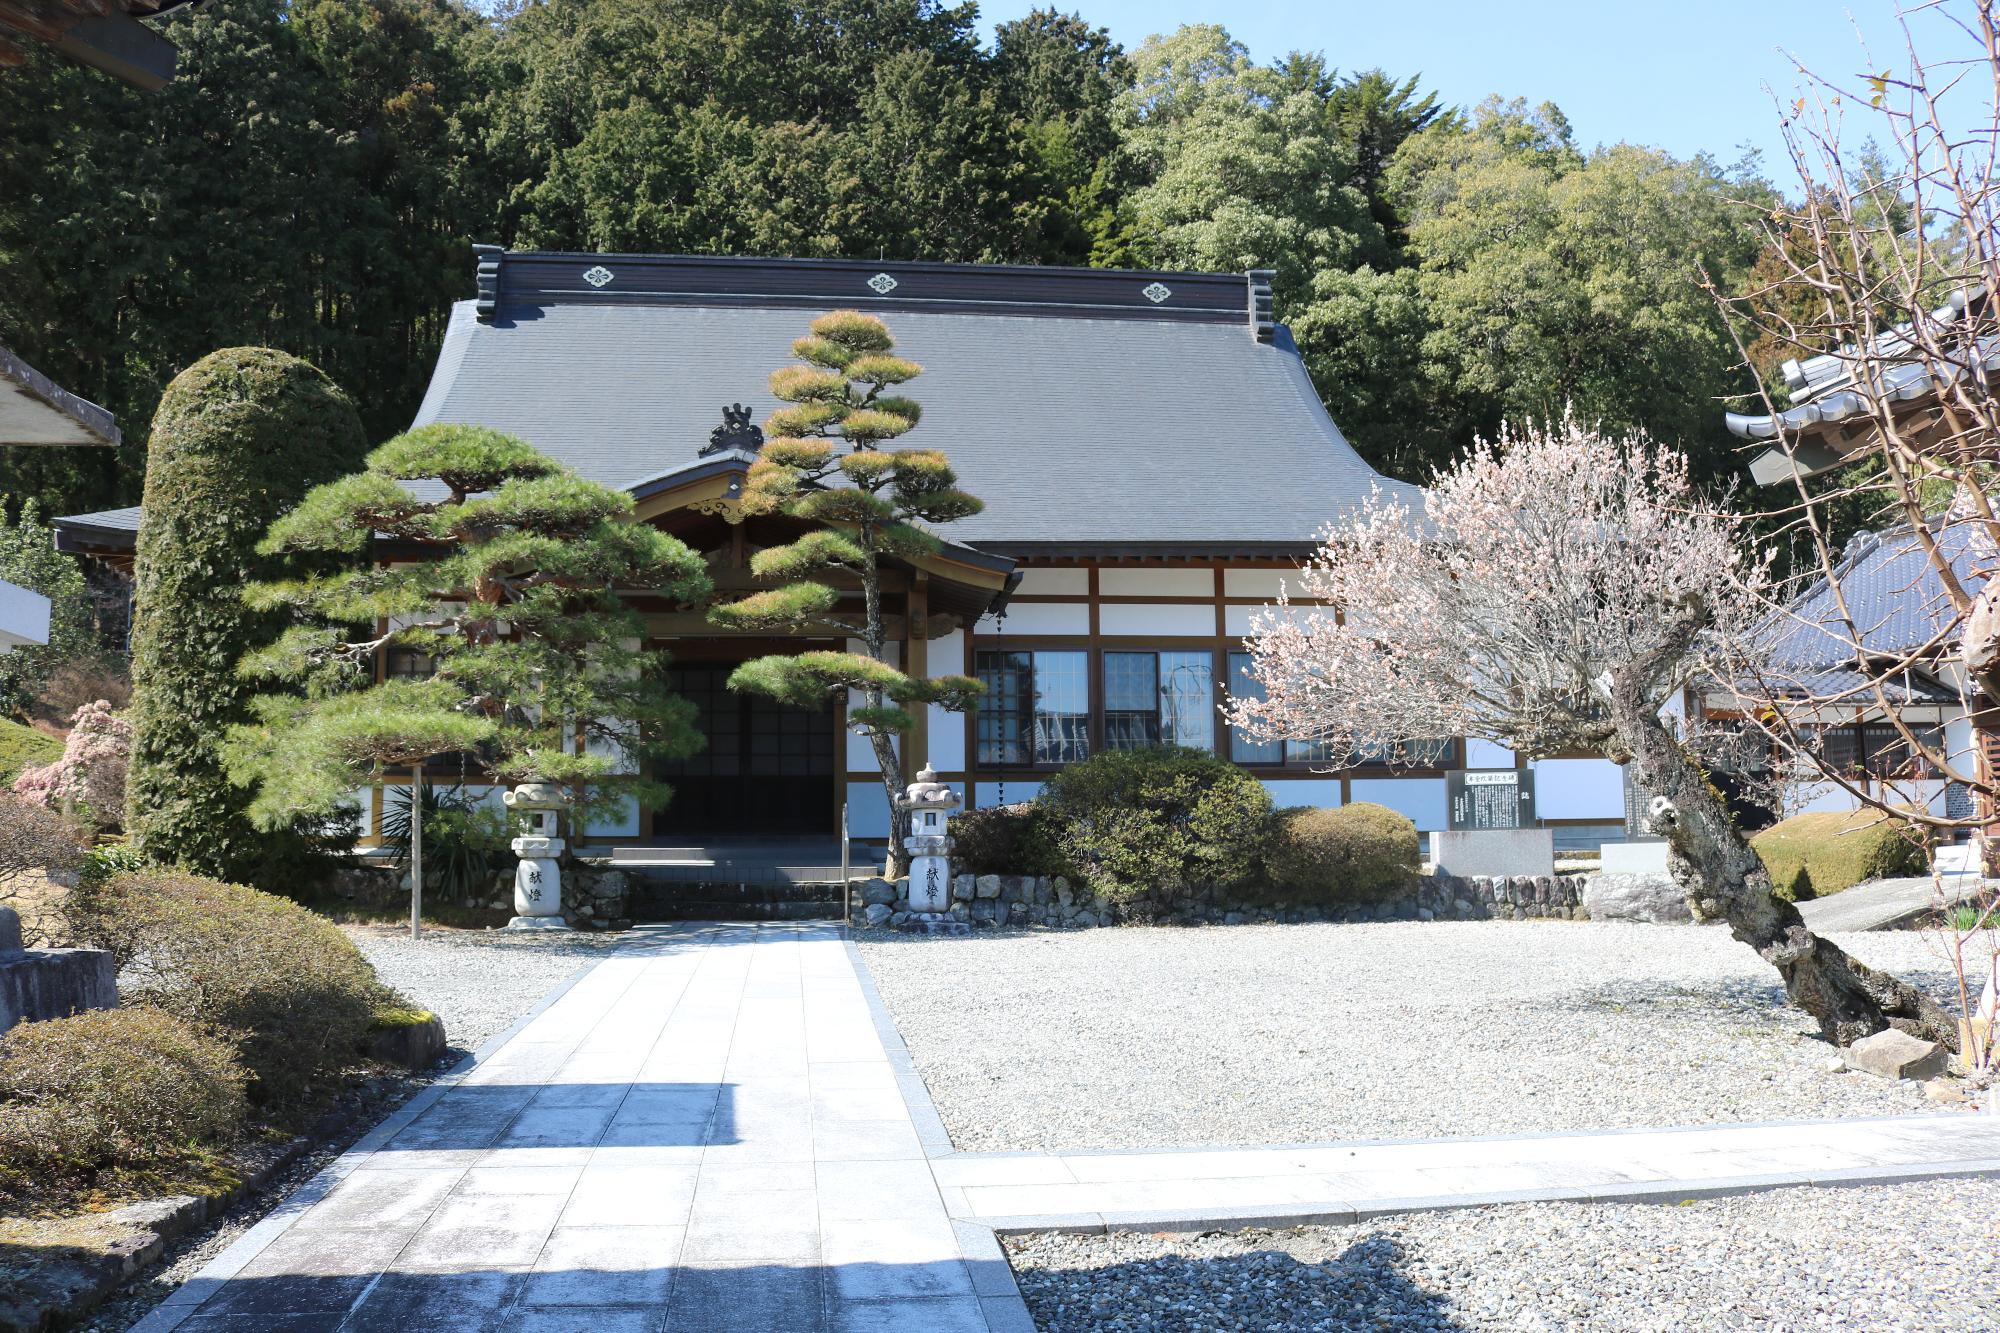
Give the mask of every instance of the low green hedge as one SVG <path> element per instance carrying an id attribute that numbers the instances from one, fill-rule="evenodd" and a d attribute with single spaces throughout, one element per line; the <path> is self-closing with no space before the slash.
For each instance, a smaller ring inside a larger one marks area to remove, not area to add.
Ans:
<path id="1" fill-rule="evenodd" d="M 378 1011 L 401 1004 L 347 937 L 334 924 L 282 897 L 177 871 L 151 869 L 84 884 L 68 896 L 66 912 L 72 934 L 80 943 L 111 950 L 127 980 L 124 992 L 129 1001 L 152 1004 L 186 1021 L 212 1026 L 230 1036 L 251 1078 L 249 1095 L 265 1112 L 281 1120 L 300 1116 L 322 1103 L 343 1070 L 353 1065 Z"/>
<path id="2" fill-rule="evenodd" d="M 1208 753 L 1184 747 L 1165 746 L 1100 753 L 1064 769 L 1049 779 L 1036 799 L 1065 872 L 1116 904 L 1152 897 L 1168 897 L 1189 889 L 1232 888 L 1252 880 L 1257 873 L 1259 844 L 1270 815 L 1271 800 L 1262 783 L 1235 765 Z"/>
<path id="3" fill-rule="evenodd" d="M 246 1076 L 229 1045 L 198 1025 L 144 1005 L 80 1013 L 68 1018 L 20 1024 L 0 1037 L 0 1195 L 15 1205 L 53 1202 L 84 1189 L 117 1193 L 120 1174 L 183 1185 L 190 1169 L 201 1172 L 203 1151 L 226 1144 L 238 1134 L 244 1117 Z"/>
<path id="4" fill-rule="evenodd" d="M 1875 878 L 1924 875 L 1928 868 L 1926 851 L 1908 824 L 1875 810 L 1811 812 L 1790 817 L 1753 836 L 1751 843 L 1771 877 L 1776 895 L 1789 901 L 1803 901 L 1831 894 Z"/>
<path id="5" fill-rule="evenodd" d="M 1052 823 L 1044 806 L 1032 801 L 961 812 L 950 819 L 951 861 L 955 873 L 1015 875 L 1058 875 L 1068 873 L 1054 842 Z"/>
<path id="6" fill-rule="evenodd" d="M 1301 908 L 1381 903 L 1403 897 L 1415 887 L 1420 867 L 1420 841 L 1415 824 L 1406 816 L 1379 804 L 1359 802 L 1335 808 L 1289 808 L 1273 814 L 1265 855 L 1267 881 L 1264 893 L 1276 905 Z"/>

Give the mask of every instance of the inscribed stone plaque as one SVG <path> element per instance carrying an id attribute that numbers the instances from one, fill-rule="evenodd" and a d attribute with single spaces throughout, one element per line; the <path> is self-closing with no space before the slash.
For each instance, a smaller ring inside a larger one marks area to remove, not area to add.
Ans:
<path id="1" fill-rule="evenodd" d="M 1526 828 L 1535 826 L 1532 770 L 1496 769 L 1492 770 L 1454 770 L 1448 776 L 1448 830 L 1459 831 Z"/>

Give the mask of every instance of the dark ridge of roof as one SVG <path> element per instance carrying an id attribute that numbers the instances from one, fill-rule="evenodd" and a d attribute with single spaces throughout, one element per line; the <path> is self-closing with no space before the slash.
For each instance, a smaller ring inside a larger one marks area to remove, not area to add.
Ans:
<path id="1" fill-rule="evenodd" d="M 572 305 L 740 306 L 822 310 L 846 306 L 884 313 L 922 311 L 1237 323 L 1270 340 L 1270 272 L 1230 274 L 884 261 L 513 251 L 477 246 L 478 318 L 489 323 L 506 310 Z"/>
<path id="2" fill-rule="evenodd" d="M 1284 328 L 1260 341 L 1243 305 L 1252 285 L 1245 276 L 804 261 L 703 259 L 713 290 L 736 290 L 769 273 L 893 274 L 900 283 L 880 305 L 855 298 L 724 296 L 622 299 L 614 277 L 602 298 L 510 302 L 509 273 L 524 270 L 510 257 L 500 262 L 490 320 L 471 301 L 456 305 L 431 384 L 414 422 L 482 424 L 520 436 L 590 479 L 625 487 L 692 465 L 728 404 L 747 403 L 759 421 L 779 404 L 765 384 L 815 311 L 841 306 L 886 310 L 901 353 L 926 367 L 908 391 L 924 408 L 924 420 L 908 442 L 941 448 L 986 510 L 943 531 L 953 540 L 1007 553 L 1014 543 L 1060 543 L 1066 550 L 1139 543 L 1192 547 L 1314 547 L 1326 526 L 1352 515 L 1378 487 L 1422 511 L 1418 488 L 1381 478 L 1357 455 L 1328 417 Z M 1067 288 L 1086 293 L 1156 281 L 1198 294 L 1231 292 L 1232 311 L 1063 306 L 1034 294 Z M 906 275 L 935 271 L 999 296 L 991 303 L 895 308 Z M 580 256 L 595 261 L 615 270 L 625 256 Z M 1019 283 L 1020 301 L 1000 299 Z"/>

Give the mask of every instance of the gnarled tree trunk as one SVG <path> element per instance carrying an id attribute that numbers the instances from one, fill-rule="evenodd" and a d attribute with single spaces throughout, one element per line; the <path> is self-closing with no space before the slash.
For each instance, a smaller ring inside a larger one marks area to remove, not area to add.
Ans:
<path id="1" fill-rule="evenodd" d="M 1793 905 L 1773 895 L 1768 872 L 1732 820 L 1723 798 L 1658 715 L 1658 710 L 1629 682 L 1614 681 L 1612 706 L 1618 739 L 1628 751 L 1637 786 L 1672 806 L 1660 821 L 1674 853 L 1690 864 L 1698 880 L 1688 899 L 1698 918 L 1723 920 L 1734 937 L 1751 947 L 1780 973 L 1789 1001 L 1815 1018 L 1825 1039 L 1842 1046 L 1891 1026 L 1957 1050 L 1957 1024 L 1939 1004 L 1903 981 L 1865 966 L 1808 928 Z"/>

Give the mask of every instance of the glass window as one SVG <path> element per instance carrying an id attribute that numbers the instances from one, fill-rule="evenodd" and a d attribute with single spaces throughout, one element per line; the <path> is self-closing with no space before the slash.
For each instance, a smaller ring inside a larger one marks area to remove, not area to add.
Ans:
<path id="1" fill-rule="evenodd" d="M 1164 743 L 1209 750 L 1214 746 L 1213 658 L 1210 652 L 1195 650 L 1168 651 L 1117 651 L 1104 653 L 1105 743 L 1108 749 L 1129 749 Z"/>
<path id="2" fill-rule="evenodd" d="M 975 731 L 978 762 L 982 765 L 1052 765 L 1072 763 L 1089 755 L 1089 700 L 1088 655 L 1082 651 L 1006 651 L 977 652 L 974 670 L 986 689 L 977 709 Z"/>
<path id="3" fill-rule="evenodd" d="M 1283 742 L 1256 740 L 1241 728 L 1232 726 L 1230 730 L 1231 757 L 1238 763 L 1274 764 L 1283 762 L 1284 748 Z M 1228 654 L 1229 688 L 1233 697 L 1260 700 L 1266 697 L 1262 684 L 1251 671 L 1252 655 L 1246 651 L 1233 651 Z"/>

